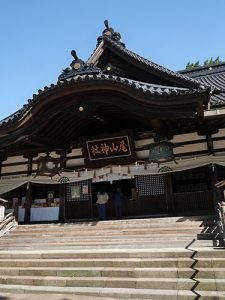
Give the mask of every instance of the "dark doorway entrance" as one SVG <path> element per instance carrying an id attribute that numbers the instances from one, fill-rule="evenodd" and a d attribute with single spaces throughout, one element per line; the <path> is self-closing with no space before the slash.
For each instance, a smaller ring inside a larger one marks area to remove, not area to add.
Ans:
<path id="1" fill-rule="evenodd" d="M 132 189 L 135 189 L 135 180 L 133 179 L 124 179 L 122 180 L 117 180 L 113 181 L 110 183 L 109 181 L 93 183 L 92 186 L 92 191 L 93 211 L 93 215 L 94 217 L 98 217 L 97 204 L 96 205 L 97 198 L 97 194 L 99 190 L 103 190 L 107 192 L 109 196 L 109 200 L 107 204 L 106 205 L 106 217 L 109 218 L 115 218 L 115 211 L 114 200 L 113 202 L 115 192 L 118 186 L 119 187 L 120 187 L 122 193 L 123 193 L 124 197 L 122 211 L 123 209 L 123 216 L 129 216 L 130 214 L 130 210 L 131 202 L 135 202 L 132 199 L 133 195 L 132 194 Z M 138 213 L 136 212 L 132 212 L 136 214 Z"/>

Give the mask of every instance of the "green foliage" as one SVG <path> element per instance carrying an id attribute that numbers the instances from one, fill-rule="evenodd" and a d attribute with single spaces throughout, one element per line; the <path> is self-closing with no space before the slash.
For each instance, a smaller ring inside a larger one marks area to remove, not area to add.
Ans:
<path id="1" fill-rule="evenodd" d="M 211 56 L 211 58 L 204 61 L 203 64 L 199 64 L 201 63 L 198 61 L 194 63 L 190 63 L 190 60 L 187 64 L 185 69 L 191 69 L 203 66 L 208 66 L 220 63 L 222 62 L 219 57 L 219 56 L 214 60 Z"/>

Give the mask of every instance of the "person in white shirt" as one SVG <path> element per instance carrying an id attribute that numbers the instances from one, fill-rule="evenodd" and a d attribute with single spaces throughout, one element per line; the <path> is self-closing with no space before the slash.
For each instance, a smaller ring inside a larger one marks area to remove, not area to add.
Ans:
<path id="1" fill-rule="evenodd" d="M 97 200 L 96 202 L 98 206 L 99 220 L 104 220 L 105 218 L 106 204 L 108 201 L 109 197 L 107 193 L 104 191 L 102 190 L 98 192 L 97 196 Z"/>

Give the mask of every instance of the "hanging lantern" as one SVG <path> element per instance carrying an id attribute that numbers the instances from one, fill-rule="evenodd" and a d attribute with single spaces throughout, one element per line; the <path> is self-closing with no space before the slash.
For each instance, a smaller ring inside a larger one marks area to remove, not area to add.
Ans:
<path id="1" fill-rule="evenodd" d="M 167 140 L 162 140 L 164 141 L 156 142 L 154 143 L 149 145 L 149 161 L 152 162 L 160 164 L 160 163 L 172 161 L 176 162 L 174 156 L 173 150 L 174 146 L 175 145 Z"/>

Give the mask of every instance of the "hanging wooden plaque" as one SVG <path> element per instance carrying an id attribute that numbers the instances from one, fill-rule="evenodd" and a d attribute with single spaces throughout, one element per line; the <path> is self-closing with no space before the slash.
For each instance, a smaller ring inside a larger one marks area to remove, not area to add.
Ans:
<path id="1" fill-rule="evenodd" d="M 89 138 L 85 138 L 82 140 L 83 148 L 83 154 L 85 158 L 85 165 L 88 167 L 98 167 L 107 165 L 112 164 L 127 164 L 135 161 L 136 157 L 135 149 L 132 134 L 133 133 L 129 131 L 124 132 L 106 136 L 98 136 Z"/>

